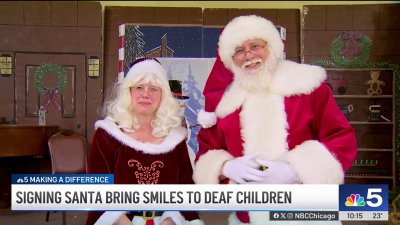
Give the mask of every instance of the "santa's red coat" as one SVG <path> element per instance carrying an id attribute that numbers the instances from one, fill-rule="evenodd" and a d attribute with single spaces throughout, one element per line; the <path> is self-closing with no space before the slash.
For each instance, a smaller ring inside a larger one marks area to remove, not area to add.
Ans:
<path id="1" fill-rule="evenodd" d="M 247 90 L 232 82 L 232 73 L 225 68 L 218 56 L 204 89 L 205 101 L 205 112 L 199 113 L 198 121 L 204 124 L 198 135 L 199 151 L 197 155 L 193 177 L 196 183 L 221 183 L 220 177 L 223 165 L 228 160 L 255 152 L 259 152 L 259 158 L 266 160 L 276 160 L 290 163 L 294 169 L 301 183 L 306 184 L 339 184 L 344 182 L 344 171 L 351 167 L 357 152 L 357 145 L 354 131 L 337 105 L 329 88 L 324 82 L 326 78 L 326 71 L 320 67 L 295 63 L 290 61 L 283 61 L 277 68 L 268 89 L 261 91 Z M 267 212 L 242 212 L 230 215 L 229 224 L 248 224 L 263 225 L 268 224 L 265 220 L 268 216 Z M 210 119 L 215 110 L 216 119 Z"/>
<path id="2" fill-rule="evenodd" d="M 327 73 L 321 67 L 302 64 L 284 60 L 278 67 L 268 90 L 261 93 L 243 90 L 234 82 L 230 84 L 231 77 L 218 57 L 207 83 L 204 93 L 206 97 L 206 111 L 216 111 L 217 119 L 216 124 L 209 128 L 202 128 L 198 135 L 199 146 L 194 173 L 195 183 L 220 183 L 219 178 L 223 163 L 227 160 L 257 151 L 261 153 L 261 159 L 291 162 L 302 183 L 316 184 L 329 183 L 342 183 L 344 179 L 344 171 L 350 168 L 355 158 L 357 150 L 356 140 L 354 131 L 334 100 L 331 90 L 324 82 Z M 231 85 L 228 89 L 222 88 L 225 82 Z"/>

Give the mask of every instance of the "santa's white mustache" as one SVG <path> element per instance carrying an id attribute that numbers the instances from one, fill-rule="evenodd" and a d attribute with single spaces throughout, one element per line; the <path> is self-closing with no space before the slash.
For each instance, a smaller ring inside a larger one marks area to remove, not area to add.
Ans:
<path id="1" fill-rule="evenodd" d="M 262 59 L 261 58 L 257 58 L 255 59 L 254 59 L 247 61 L 242 65 L 242 69 L 244 69 L 246 66 L 257 63 L 262 63 Z"/>

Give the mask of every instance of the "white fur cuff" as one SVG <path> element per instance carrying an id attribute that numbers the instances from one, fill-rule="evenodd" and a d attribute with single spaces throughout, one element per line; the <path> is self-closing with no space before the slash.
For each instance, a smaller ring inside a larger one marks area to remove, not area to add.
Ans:
<path id="1" fill-rule="evenodd" d="M 225 150 L 210 150 L 199 158 L 195 165 L 193 173 L 193 179 L 195 183 L 200 184 L 219 184 L 219 176 L 221 175 L 222 169 L 223 164 L 227 161 L 234 158 L 232 155 Z"/>
<path id="2" fill-rule="evenodd" d="M 207 112 L 203 109 L 201 109 L 198 114 L 197 121 L 202 127 L 203 128 L 209 128 L 215 125 L 217 120 L 216 114 L 213 112 Z"/>
<path id="3" fill-rule="evenodd" d="M 296 172 L 301 182 L 305 184 L 342 184 L 344 181 L 344 173 L 342 167 L 340 163 L 329 151 L 323 144 L 317 141 L 313 140 L 308 140 L 297 146 L 292 150 L 286 153 L 283 160 L 288 162 L 292 165 Z"/>
<path id="4" fill-rule="evenodd" d="M 101 215 L 94 225 L 111 225 L 115 223 L 113 222 L 116 222 L 122 214 L 126 213 L 126 211 L 106 211 Z"/>

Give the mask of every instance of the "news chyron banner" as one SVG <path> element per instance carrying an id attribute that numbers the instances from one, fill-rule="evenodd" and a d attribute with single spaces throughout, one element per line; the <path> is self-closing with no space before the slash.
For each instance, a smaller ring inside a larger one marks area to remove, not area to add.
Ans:
<path id="1" fill-rule="evenodd" d="M 260 214 L 267 221 L 328 221 L 349 220 L 388 221 L 388 185 L 273 185 L 253 184 L 231 185 L 149 185 L 115 184 L 113 175 L 105 174 L 12 174 L 12 195 L 11 210 L 16 211 L 116 211 L 253 211 Z"/>

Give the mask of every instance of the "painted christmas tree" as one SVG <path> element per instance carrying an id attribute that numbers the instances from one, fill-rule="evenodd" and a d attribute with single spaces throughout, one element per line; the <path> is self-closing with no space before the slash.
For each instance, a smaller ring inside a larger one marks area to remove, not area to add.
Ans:
<path id="1" fill-rule="evenodd" d="M 144 57 L 146 55 L 144 49 L 145 47 L 144 34 L 139 30 L 140 26 L 136 25 L 132 26 L 126 26 L 125 34 L 125 48 L 124 52 L 125 56 L 125 70 L 123 71 L 128 71 L 133 61 L 140 57 Z"/>
<path id="2" fill-rule="evenodd" d="M 191 130 L 188 145 L 196 154 L 198 150 L 198 142 L 196 137 L 201 127 L 197 125 L 197 117 L 198 113 L 203 107 L 201 102 L 204 102 L 204 98 L 200 90 L 196 86 L 197 82 L 194 77 L 192 73 L 191 66 L 189 62 L 189 69 L 187 79 L 183 83 L 183 93 L 186 93 L 189 97 L 187 104 L 185 108 L 184 115 L 187 121 L 190 132 Z"/>

